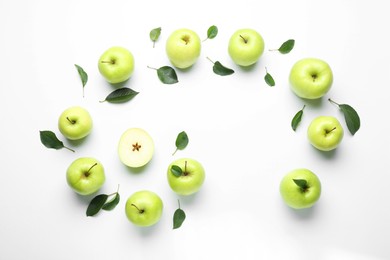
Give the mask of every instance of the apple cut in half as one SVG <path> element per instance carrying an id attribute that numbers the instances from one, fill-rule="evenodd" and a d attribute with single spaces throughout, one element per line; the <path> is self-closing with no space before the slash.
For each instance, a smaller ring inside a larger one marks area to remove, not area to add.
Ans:
<path id="1" fill-rule="evenodd" d="M 144 130 L 140 128 L 128 128 L 122 135 L 119 141 L 118 152 L 121 162 L 129 167 L 134 168 L 142 167 L 148 163 L 152 159 L 154 152 L 154 144 L 153 140 L 149 134 Z"/>

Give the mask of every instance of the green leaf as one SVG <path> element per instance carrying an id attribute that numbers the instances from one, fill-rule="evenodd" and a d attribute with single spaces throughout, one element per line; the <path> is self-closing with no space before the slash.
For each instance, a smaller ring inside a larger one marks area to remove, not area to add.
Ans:
<path id="1" fill-rule="evenodd" d="M 291 126 L 294 131 L 298 128 L 297 127 L 301 121 L 303 115 L 303 111 L 306 105 L 304 105 L 303 108 L 296 113 L 291 122 Z"/>
<path id="2" fill-rule="evenodd" d="M 329 98 L 328 100 L 332 103 L 337 105 L 340 109 L 343 114 L 348 128 L 351 134 L 354 135 L 360 128 L 360 118 L 358 114 L 355 109 L 351 106 L 347 104 L 339 104 L 335 102 Z"/>
<path id="3" fill-rule="evenodd" d="M 104 102 L 106 101 L 112 103 L 121 103 L 126 102 L 130 100 L 138 94 L 140 93 L 138 92 L 126 87 L 124 87 L 115 90 L 108 95 L 105 99 L 105 100 L 99 102 Z"/>
<path id="4" fill-rule="evenodd" d="M 270 76 L 272 75 L 268 73 L 267 68 L 266 69 L 266 74 L 264 78 L 265 82 L 270 86 L 272 87 L 275 86 L 275 82 L 272 76 Z"/>
<path id="5" fill-rule="evenodd" d="M 210 26 L 207 31 L 207 39 L 212 39 L 216 37 L 218 33 L 218 30 L 217 26 L 213 25 L 214 26 Z"/>
<path id="6" fill-rule="evenodd" d="M 308 188 L 308 184 L 306 180 L 304 179 L 293 179 L 293 181 L 294 181 L 296 185 L 300 187 L 302 191 L 306 191 Z"/>
<path id="7" fill-rule="evenodd" d="M 151 30 L 149 34 L 150 38 L 153 42 L 153 48 L 155 47 L 155 43 L 158 39 L 161 33 L 161 27 L 157 27 L 159 28 L 155 28 Z"/>
<path id="8" fill-rule="evenodd" d="M 84 96 L 84 88 L 88 80 L 88 76 L 87 74 L 82 67 L 76 64 L 74 64 L 77 69 L 78 72 L 82 83 L 83 89 L 83 98 Z"/>
<path id="9" fill-rule="evenodd" d="M 40 138 L 41 142 L 45 147 L 55 149 L 60 149 L 65 148 L 71 151 L 75 152 L 74 150 L 64 146 L 63 142 L 58 139 L 56 135 L 52 131 L 46 130 L 42 131 L 40 131 Z"/>
<path id="10" fill-rule="evenodd" d="M 175 142 L 177 149 L 183 150 L 188 144 L 189 143 L 189 139 L 187 133 L 184 131 L 183 131 L 179 133 L 177 137 Z"/>
<path id="11" fill-rule="evenodd" d="M 176 72 L 172 67 L 168 66 L 164 66 L 157 69 L 157 73 L 158 77 L 162 83 L 167 84 L 174 84 L 178 82 L 178 80 Z"/>
<path id="12" fill-rule="evenodd" d="M 295 44 L 295 40 L 294 39 L 290 39 L 286 41 L 279 47 L 278 51 L 283 54 L 287 54 L 288 53 L 293 49 Z"/>
<path id="13" fill-rule="evenodd" d="M 234 73 L 234 70 L 226 67 L 222 65 L 219 61 L 215 61 L 213 67 L 213 72 L 218 75 L 223 76 L 230 75 Z"/>
<path id="14" fill-rule="evenodd" d="M 186 215 L 184 211 L 180 208 L 180 200 L 179 203 L 179 208 L 174 212 L 173 219 L 173 229 L 177 229 L 177 228 L 181 227 L 181 226 L 184 221 L 186 217 Z"/>
<path id="15" fill-rule="evenodd" d="M 171 168 L 171 170 L 170 170 L 173 175 L 177 177 L 180 177 L 183 173 L 182 169 L 180 169 L 182 168 L 176 165 L 172 165 Z"/>
<path id="16" fill-rule="evenodd" d="M 114 209 L 118 204 L 120 200 L 120 196 L 118 192 L 114 193 L 114 198 L 108 202 L 103 205 L 102 208 L 103 210 L 107 210 L 108 211 Z"/>
<path id="17" fill-rule="evenodd" d="M 87 217 L 96 215 L 102 208 L 103 206 L 106 202 L 108 198 L 108 195 L 104 194 L 100 194 L 93 198 L 88 206 L 86 213 Z"/>

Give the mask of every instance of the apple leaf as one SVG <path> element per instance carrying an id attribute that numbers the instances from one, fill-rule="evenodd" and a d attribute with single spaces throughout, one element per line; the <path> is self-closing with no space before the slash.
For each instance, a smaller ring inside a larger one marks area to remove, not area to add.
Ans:
<path id="1" fill-rule="evenodd" d="M 74 64 L 77 69 L 79 75 L 82 83 L 83 89 L 83 98 L 84 96 L 84 88 L 88 80 L 88 75 L 81 66 L 80 66 L 76 64 Z"/>
<path id="2" fill-rule="evenodd" d="M 189 141 L 189 139 L 187 133 L 184 131 L 183 131 L 178 134 L 178 135 L 175 142 L 176 148 L 175 152 L 171 155 L 174 155 L 177 151 L 178 150 L 183 150 L 188 145 Z"/>
<path id="3" fill-rule="evenodd" d="M 45 147 L 54 149 L 58 150 L 59 149 L 65 148 L 73 152 L 75 152 L 74 150 L 68 147 L 64 146 L 63 142 L 58 139 L 54 132 L 47 130 L 43 130 L 45 131 L 40 131 L 40 138 L 41 142 Z"/>
<path id="4" fill-rule="evenodd" d="M 303 179 L 293 179 L 293 180 L 298 187 L 299 185 L 299 187 L 302 191 L 306 191 L 308 189 L 308 185 L 307 180 Z"/>
<path id="5" fill-rule="evenodd" d="M 161 33 L 161 27 L 157 27 L 159 28 L 155 28 L 151 30 L 149 34 L 150 38 L 153 42 L 153 48 L 155 47 L 155 43 L 158 39 Z"/>
<path id="6" fill-rule="evenodd" d="M 223 76 L 230 75 L 234 73 L 234 70 L 226 67 L 222 65 L 219 61 L 216 61 L 213 66 L 213 72 L 218 75 Z"/>
<path id="7" fill-rule="evenodd" d="M 106 194 L 100 194 L 93 198 L 88 206 L 86 213 L 87 217 L 96 215 L 102 208 L 106 202 L 109 196 Z"/>
<path id="8" fill-rule="evenodd" d="M 176 165 L 172 165 L 171 168 L 171 170 L 170 170 L 173 175 L 177 177 L 180 177 L 183 173 L 182 169 L 180 169 L 182 168 Z"/>
<path id="9" fill-rule="evenodd" d="M 204 41 L 208 39 L 212 39 L 216 37 L 218 33 L 218 30 L 217 26 L 213 25 L 214 26 L 210 26 L 207 31 L 207 37 Z"/>
<path id="10" fill-rule="evenodd" d="M 148 66 L 148 68 L 156 70 L 157 72 L 158 77 L 162 83 L 167 84 L 174 84 L 178 82 L 178 78 L 176 72 L 172 67 L 168 66 L 164 66 L 157 69 Z"/>
<path id="11" fill-rule="evenodd" d="M 304 105 L 303 108 L 296 113 L 291 122 L 291 126 L 294 131 L 298 128 L 297 127 L 301 121 L 303 115 L 303 111 L 306 105 Z"/>
<path id="12" fill-rule="evenodd" d="M 114 196 L 114 198 L 109 201 L 102 206 L 102 209 L 108 211 L 113 210 L 118 204 L 120 200 L 120 196 L 118 192 L 117 192 L 113 194 Z"/>
<path id="13" fill-rule="evenodd" d="M 288 53 L 293 49 L 295 44 L 295 40 L 294 39 L 290 39 L 286 41 L 279 47 L 278 51 L 283 54 L 287 54 Z"/>
<path id="14" fill-rule="evenodd" d="M 267 84 L 268 85 L 272 87 L 275 86 L 275 81 L 271 75 L 271 74 L 268 73 L 267 68 L 265 68 L 266 70 L 266 74 L 264 78 L 264 79 Z"/>
<path id="15" fill-rule="evenodd" d="M 343 114 L 348 128 L 351 134 L 354 135 L 360 128 L 360 118 L 358 114 L 354 108 L 347 104 L 339 104 L 329 98 L 328 100 L 332 103 L 337 105 L 340 109 Z"/>
<path id="16" fill-rule="evenodd" d="M 106 101 L 112 103 L 121 103 L 126 102 L 130 100 L 138 94 L 140 93 L 138 92 L 126 87 L 122 87 L 122 88 L 117 89 L 110 93 L 105 99 L 99 102 L 104 102 Z"/>
<path id="17" fill-rule="evenodd" d="M 177 228 L 181 227 L 181 226 L 184 221 L 186 217 L 186 215 L 184 211 L 180 208 L 180 201 L 178 201 L 179 203 L 179 208 L 175 210 L 173 217 L 173 229 L 177 229 Z"/>

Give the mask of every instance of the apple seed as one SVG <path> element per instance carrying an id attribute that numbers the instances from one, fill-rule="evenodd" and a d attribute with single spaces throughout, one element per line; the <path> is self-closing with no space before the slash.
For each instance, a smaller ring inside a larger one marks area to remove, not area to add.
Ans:
<path id="1" fill-rule="evenodd" d="M 141 147 L 142 146 L 138 144 L 138 142 L 136 142 L 136 144 L 131 145 L 133 146 L 132 152 L 133 151 L 139 151 Z"/>

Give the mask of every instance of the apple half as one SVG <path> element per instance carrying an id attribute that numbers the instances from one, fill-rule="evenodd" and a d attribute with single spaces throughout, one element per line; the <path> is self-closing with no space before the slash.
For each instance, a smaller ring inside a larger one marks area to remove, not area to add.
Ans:
<path id="1" fill-rule="evenodd" d="M 134 168 L 142 167 L 148 163 L 152 159 L 154 152 L 154 142 L 150 135 L 143 129 L 139 128 L 128 128 L 122 135 L 119 141 L 118 147 L 118 151 L 119 157 L 122 163 L 129 167 Z"/>

